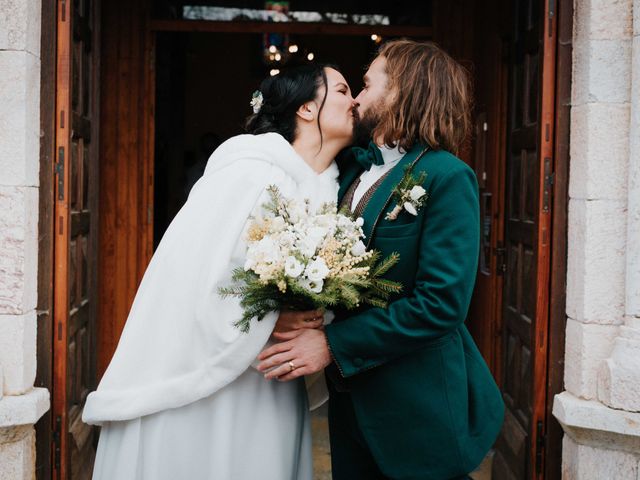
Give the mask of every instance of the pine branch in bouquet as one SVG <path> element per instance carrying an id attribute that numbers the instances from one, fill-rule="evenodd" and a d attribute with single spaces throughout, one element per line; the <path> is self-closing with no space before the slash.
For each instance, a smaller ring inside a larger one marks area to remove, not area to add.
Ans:
<path id="1" fill-rule="evenodd" d="M 242 332 L 248 332 L 252 319 L 262 320 L 270 311 L 327 309 L 336 308 L 354 309 L 364 304 L 384 308 L 392 294 L 401 291 L 402 285 L 382 277 L 400 260 L 397 252 L 380 261 L 380 252 L 367 251 L 363 242 L 362 219 L 352 219 L 349 214 L 338 213 L 335 203 L 325 204 L 315 211 L 311 211 L 309 202 L 286 199 L 274 185 L 268 188 L 269 199 L 262 207 L 262 214 L 252 218 L 247 230 L 248 249 L 245 267 L 234 270 L 232 277 L 233 285 L 218 289 L 222 297 L 239 297 L 243 315 L 235 324 Z"/>

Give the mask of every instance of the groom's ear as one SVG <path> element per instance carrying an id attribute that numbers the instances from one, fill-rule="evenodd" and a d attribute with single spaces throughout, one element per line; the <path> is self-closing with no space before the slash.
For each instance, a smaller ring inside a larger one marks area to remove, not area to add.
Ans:
<path id="1" fill-rule="evenodd" d="M 296 113 L 297 116 L 306 121 L 312 121 L 315 119 L 316 111 L 316 107 L 315 102 L 307 102 L 301 105 L 298 109 Z"/>

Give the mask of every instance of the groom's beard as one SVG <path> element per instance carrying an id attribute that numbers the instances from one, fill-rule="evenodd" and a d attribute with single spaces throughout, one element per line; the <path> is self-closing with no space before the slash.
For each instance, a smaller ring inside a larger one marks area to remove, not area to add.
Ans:
<path id="1" fill-rule="evenodd" d="M 381 116 L 381 109 L 379 105 L 376 105 L 368 110 L 360 117 L 356 117 L 356 122 L 354 128 L 354 146 L 366 147 L 372 138 L 372 134 L 374 130 L 379 124 Z"/>

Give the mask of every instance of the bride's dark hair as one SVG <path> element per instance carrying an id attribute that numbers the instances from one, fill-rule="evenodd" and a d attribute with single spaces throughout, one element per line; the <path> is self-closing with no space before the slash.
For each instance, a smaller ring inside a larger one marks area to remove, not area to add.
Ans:
<path id="1" fill-rule="evenodd" d="M 263 97 L 263 102 L 259 111 L 247 118 L 245 129 L 249 134 L 259 134 L 273 132 L 281 134 L 289 143 L 293 142 L 296 136 L 296 113 L 300 106 L 315 99 L 321 86 L 326 87 L 320 106 L 317 121 L 322 143 L 322 132 L 319 121 L 321 113 L 325 103 L 328 91 L 327 78 L 325 68 L 337 69 L 334 65 L 315 63 L 292 67 L 285 69 L 275 76 L 271 76 L 262 81 L 259 89 Z"/>

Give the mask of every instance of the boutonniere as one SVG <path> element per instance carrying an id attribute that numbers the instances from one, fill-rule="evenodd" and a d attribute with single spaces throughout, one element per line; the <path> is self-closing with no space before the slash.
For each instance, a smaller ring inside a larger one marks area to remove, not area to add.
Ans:
<path id="1" fill-rule="evenodd" d="M 392 195 L 396 203 L 395 207 L 384 218 L 391 221 L 396 220 L 403 209 L 413 216 L 417 216 L 420 208 L 422 208 L 428 197 L 426 190 L 422 186 L 427 176 L 426 172 L 421 172 L 419 176 L 412 175 L 408 167 L 404 176 L 397 186 L 393 190 Z"/>

